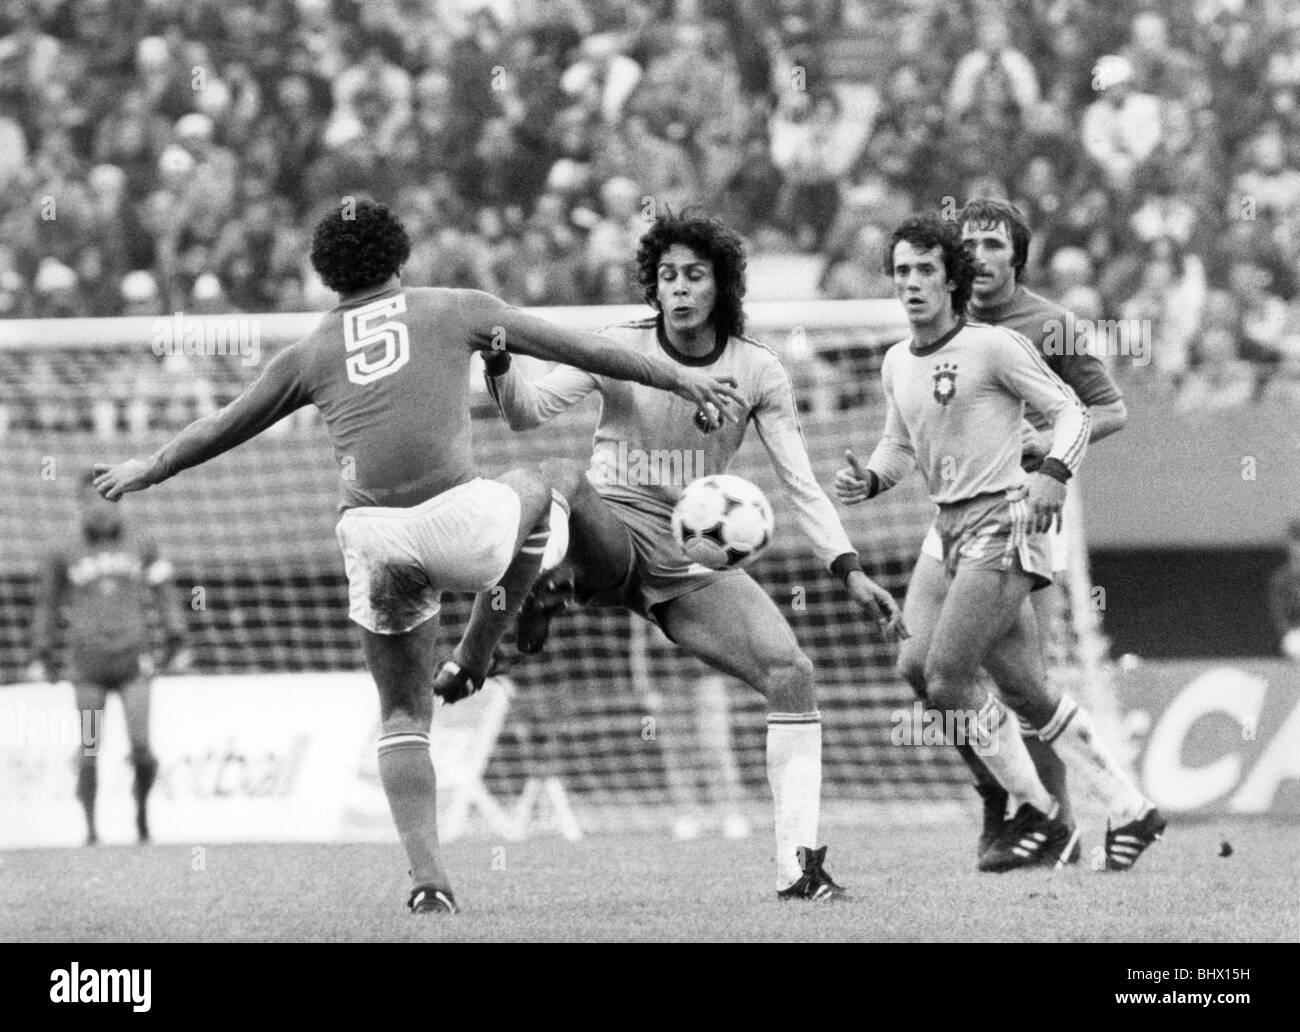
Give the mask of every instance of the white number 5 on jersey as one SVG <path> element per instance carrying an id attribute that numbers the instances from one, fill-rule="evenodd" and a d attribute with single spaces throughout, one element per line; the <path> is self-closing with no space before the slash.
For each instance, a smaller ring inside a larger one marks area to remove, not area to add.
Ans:
<path id="1" fill-rule="evenodd" d="M 410 353 L 408 329 L 404 323 L 391 318 L 406 312 L 406 297 L 400 293 L 364 305 L 345 314 L 344 319 L 345 349 L 349 353 L 346 362 L 349 380 L 358 384 L 365 384 L 395 373 L 409 361 Z M 383 343 L 383 353 L 375 358 L 375 351 L 362 350 Z"/>

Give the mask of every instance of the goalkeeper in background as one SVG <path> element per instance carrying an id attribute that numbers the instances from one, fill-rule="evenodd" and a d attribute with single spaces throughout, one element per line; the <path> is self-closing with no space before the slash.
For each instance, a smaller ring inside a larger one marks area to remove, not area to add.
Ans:
<path id="1" fill-rule="evenodd" d="M 96 488 L 111 501 L 162 482 L 254 437 L 297 409 L 312 403 L 322 414 L 339 466 L 342 516 L 336 529 L 349 585 L 349 617 L 360 626 L 363 650 L 378 689 L 382 726 L 377 758 L 381 781 L 409 861 L 413 884 L 407 907 L 415 914 L 454 914 L 457 908 L 438 844 L 435 773 L 429 743 L 435 688 L 434 650 L 441 595 L 446 590 L 477 592 L 474 613 L 491 651 L 536 577 L 550 533 L 552 486 L 535 470 L 512 470 L 495 480 L 478 477 L 471 448 L 469 386 L 471 354 L 498 348 L 565 362 L 682 395 L 693 406 L 712 404 L 723 410 L 739 397 L 728 381 L 617 348 L 597 336 L 567 331 L 478 291 L 403 287 L 399 275 L 410 253 L 410 240 L 399 220 L 383 203 L 350 199 L 321 218 L 311 244 L 311 264 L 340 301 L 306 338 L 276 354 L 255 382 L 223 410 L 193 422 L 150 458 L 97 466 Z M 487 664 L 448 672 L 436 691 L 451 701 L 478 688 Z"/>
<path id="2" fill-rule="evenodd" d="M 38 588 L 32 627 L 33 655 L 27 674 L 30 682 L 53 681 L 57 632 L 61 618 L 66 624 L 63 674 L 72 682 L 84 727 L 100 728 L 108 691 L 117 691 L 122 701 L 134 775 L 133 790 L 138 841 L 150 841 L 147 801 L 159 767 L 149 742 L 150 688 L 156 662 L 151 647 L 152 627 L 162 625 L 163 649 L 156 665 L 164 670 L 180 658 L 184 627 L 178 602 L 172 585 L 173 569 L 149 542 L 131 539 L 120 509 L 99 497 L 92 486 L 94 472 L 88 470 L 78 485 L 79 540 L 51 552 L 44 562 Z M 96 808 L 99 740 L 85 742 L 78 756 L 77 797 L 85 813 L 88 846 L 98 842 Z"/>
<path id="3" fill-rule="evenodd" d="M 488 356 L 488 388 L 512 430 L 534 429 L 595 391 L 603 401 L 589 470 L 559 459 L 545 467 L 571 507 L 571 543 L 566 564 L 542 578 L 519 616 L 517 644 L 525 654 L 542 650 L 552 618 L 574 598 L 592 605 L 627 608 L 657 625 L 682 650 L 759 691 L 768 704 L 766 762 L 775 807 L 776 885 L 778 897 L 829 900 L 845 894 L 822 867 L 827 847 L 817 848 L 822 764 L 822 731 L 812 667 L 781 610 L 745 569 L 710 570 L 686 559 L 670 528 L 672 510 L 687 482 L 686 457 L 702 456 L 689 479 L 725 472 L 752 423 L 794 510 L 794 518 L 819 560 L 890 641 L 905 634 L 897 606 L 889 594 L 866 575 L 833 506 L 814 476 L 800 428 L 792 385 L 775 351 L 744 333 L 745 253 L 739 235 L 701 209 L 657 217 L 640 241 L 636 258 L 639 284 L 654 314 L 604 331 L 627 354 L 664 357 L 682 368 L 708 369 L 736 378 L 745 396 L 737 422 L 725 426 L 715 412 L 565 365 L 531 382 L 509 367 L 505 356 Z M 680 461 L 652 467 L 648 483 L 635 471 L 641 459 L 674 455 Z"/>

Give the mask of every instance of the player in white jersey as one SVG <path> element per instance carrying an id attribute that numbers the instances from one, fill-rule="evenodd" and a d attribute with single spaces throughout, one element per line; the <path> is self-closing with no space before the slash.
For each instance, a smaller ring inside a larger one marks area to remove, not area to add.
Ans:
<path id="1" fill-rule="evenodd" d="M 523 608 L 517 641 L 523 651 L 538 651 L 568 590 L 589 604 L 626 607 L 657 623 L 680 648 L 758 690 L 768 701 L 767 769 L 774 798 L 778 894 L 784 898 L 831 899 L 843 892 L 822 869 L 825 847 L 816 850 L 821 776 L 821 728 L 812 665 L 772 598 L 743 570 L 713 571 L 687 561 L 672 535 L 669 516 L 686 482 L 726 470 L 752 422 L 793 506 L 798 524 L 824 566 L 836 574 L 889 641 L 903 634 L 899 612 L 889 594 L 867 577 L 832 504 L 815 479 L 800 430 L 791 383 L 775 352 L 743 334 L 744 254 L 740 237 L 717 220 L 691 209 L 658 218 L 641 240 L 637 258 L 639 280 L 656 315 L 604 331 L 627 349 L 733 377 L 745 400 L 735 423 L 722 423 L 715 414 L 563 365 L 531 383 L 495 356 L 488 365 L 489 387 L 513 430 L 534 428 L 595 390 L 603 401 L 590 470 L 560 461 L 544 468 L 571 504 L 571 544 L 566 563 Z"/>
<path id="2" fill-rule="evenodd" d="M 1000 702 L 979 687 L 979 668 L 984 667 L 1041 740 L 1051 743 L 1069 766 L 1093 782 L 1108 806 L 1107 866 L 1125 869 L 1164 831 L 1165 821 L 1118 766 L 1099 739 L 1088 712 L 1046 679 L 1041 646 L 1028 593 L 1053 583 L 1048 533 L 1060 521 L 1067 483 L 1086 451 L 1090 417 L 1072 390 L 1049 369 L 1034 344 L 1014 330 L 965 322 L 963 316 L 974 271 L 955 224 L 928 214 L 906 220 L 892 235 L 886 265 L 911 325 L 913 336 L 889 349 L 881 369 L 888 407 L 884 434 L 864 469 L 853 460 L 836 476 L 836 495 L 852 505 L 891 487 L 918 466 L 939 509 L 934 523 L 942 545 L 942 564 L 923 554 L 910 584 L 903 615 L 915 635 L 900 648 L 899 672 L 924 699 L 957 717 L 956 726 L 1005 789 L 1022 803 L 1002 834 L 980 857 L 980 870 L 999 871 L 1040 863 L 1060 863 L 1073 848 L 1078 831 L 1059 817 L 1059 805 L 1039 779 L 1014 721 L 1006 721 Z M 1027 402 L 1052 426 L 1051 447 L 1038 472 L 1028 475 L 1021 468 L 1022 424 Z M 937 569 L 947 580 L 934 605 Z"/>

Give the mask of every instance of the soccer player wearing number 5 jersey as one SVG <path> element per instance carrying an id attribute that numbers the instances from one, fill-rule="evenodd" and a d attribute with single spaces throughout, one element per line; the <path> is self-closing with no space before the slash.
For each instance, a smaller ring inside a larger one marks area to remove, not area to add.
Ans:
<path id="1" fill-rule="evenodd" d="M 768 703 L 767 769 L 775 806 L 776 886 L 780 898 L 841 899 L 844 892 L 822 868 L 826 847 L 816 848 L 821 782 L 821 726 L 812 665 L 776 604 L 745 570 L 712 571 L 687 560 L 669 529 L 673 508 L 688 480 L 726 471 L 752 423 L 791 502 L 796 520 L 824 568 L 835 575 L 888 641 L 905 634 L 893 598 L 865 574 L 832 504 L 814 477 L 799 425 L 792 385 L 776 353 L 744 333 L 744 250 L 739 236 L 699 208 L 657 218 L 640 242 L 637 257 L 639 283 L 654 315 L 605 331 L 628 354 L 664 356 L 684 368 L 710 369 L 734 377 L 745 395 L 740 420 L 730 426 L 665 396 L 564 365 L 531 382 L 496 356 L 487 361 L 489 386 L 512 430 L 535 428 L 595 391 L 602 401 L 590 469 L 563 462 L 549 466 L 572 508 L 571 543 L 566 565 L 540 584 L 519 618 L 518 644 L 523 652 L 540 650 L 550 618 L 569 594 L 591 605 L 626 607 L 657 624 L 681 649 L 757 690 Z M 676 468 L 652 467 L 652 476 L 640 475 L 646 457 L 678 456 Z"/>
<path id="2" fill-rule="evenodd" d="M 1032 343 L 1013 330 L 964 321 L 974 271 L 955 224 L 931 214 L 907 219 L 893 234 L 885 263 L 911 324 L 912 336 L 888 350 L 881 369 L 888 409 L 883 436 L 864 469 L 854 460 L 836 476 L 836 494 L 849 505 L 871 498 L 919 467 L 938 510 L 934 527 L 942 546 L 941 560 L 922 554 L 912 575 L 903 615 L 913 635 L 900 649 L 899 672 L 925 700 L 957 718 L 957 729 L 1009 794 L 1022 803 L 1013 819 L 979 859 L 980 870 L 999 871 L 1041 863 L 1060 864 L 1072 850 L 1078 834 L 1040 780 L 1014 722 L 1008 722 L 1000 702 L 979 688 L 979 668 L 984 666 L 1040 740 L 1051 743 L 1072 770 L 1093 783 L 1110 811 L 1105 858 L 1109 869 L 1126 869 L 1164 831 L 1165 821 L 1128 778 L 1099 739 L 1089 713 L 1047 681 L 1029 592 L 1053 583 L 1046 533 L 1059 521 L 1067 482 L 1083 458 L 1088 438 L 1089 416 L 1071 389 L 1050 370 Z M 1027 402 L 1052 425 L 1052 445 L 1039 471 L 1028 476 L 1021 468 L 1022 423 Z"/>
<path id="3" fill-rule="evenodd" d="M 678 367 L 664 360 L 629 353 L 598 337 L 565 330 L 477 291 L 402 287 L 399 274 L 410 253 L 410 240 L 397 217 L 382 203 L 351 200 L 319 221 L 312 240 L 311 264 L 341 300 L 307 337 L 276 355 L 253 384 L 225 408 L 188 426 L 150 458 L 96 466 L 95 487 L 109 501 L 152 486 L 241 444 L 307 403 L 320 410 L 338 460 L 342 516 L 336 529 L 349 583 L 349 616 L 361 629 L 363 651 L 378 689 L 382 722 L 378 749 L 380 778 L 409 861 L 413 884 L 408 904 L 413 913 L 454 914 L 456 905 L 437 839 L 435 779 L 428 736 L 434 706 L 436 617 L 445 590 L 476 592 L 476 622 L 486 629 L 487 653 L 444 671 L 440 693 L 453 700 L 479 688 L 495 643 L 536 577 L 550 532 L 553 489 L 539 470 L 519 469 L 491 481 L 477 476 L 470 444 L 469 378 L 472 353 L 500 349 L 563 362 L 680 395 L 694 405 L 715 405 L 725 416 L 740 397 L 728 380 Z"/>

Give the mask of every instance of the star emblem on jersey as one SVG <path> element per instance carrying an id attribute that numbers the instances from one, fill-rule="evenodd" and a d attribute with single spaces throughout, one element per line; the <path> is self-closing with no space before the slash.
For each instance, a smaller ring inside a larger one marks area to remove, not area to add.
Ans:
<path id="1" fill-rule="evenodd" d="M 955 394 L 956 386 L 956 377 L 958 369 L 956 364 L 942 363 L 935 367 L 934 376 L 934 398 L 939 404 L 946 406 Z"/>

